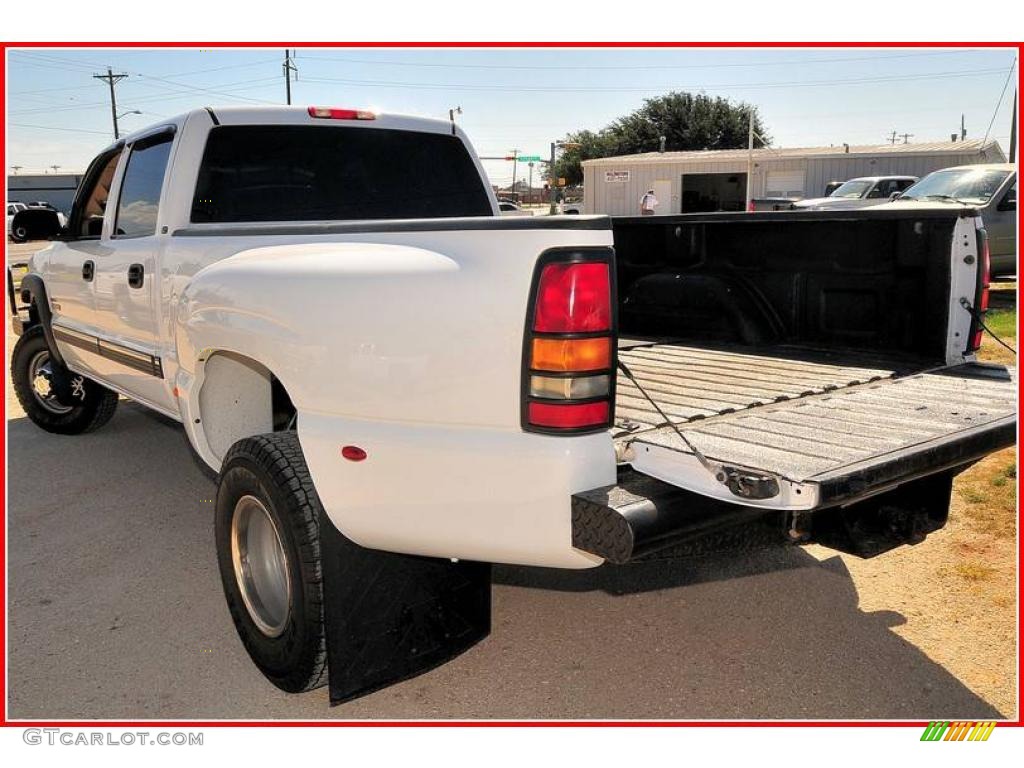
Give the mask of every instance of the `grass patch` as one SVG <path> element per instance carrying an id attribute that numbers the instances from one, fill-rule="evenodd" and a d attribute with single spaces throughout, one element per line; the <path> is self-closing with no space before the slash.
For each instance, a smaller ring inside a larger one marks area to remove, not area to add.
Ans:
<path id="1" fill-rule="evenodd" d="M 976 487 L 970 487 L 963 488 L 960 493 L 962 498 L 969 503 L 974 504 L 979 504 L 985 502 L 987 498 L 985 494 L 975 488 Z"/>
<path id="2" fill-rule="evenodd" d="M 974 530 L 1001 538 L 1013 538 L 1016 533 L 1016 449 L 1012 447 L 988 456 L 957 477 L 954 484 L 956 495 L 963 502 L 958 511 Z"/>
<path id="3" fill-rule="evenodd" d="M 1016 309 L 993 309 L 986 313 L 984 320 L 987 327 L 991 329 L 994 333 L 1005 340 L 1009 337 L 1016 337 Z"/>
<path id="4" fill-rule="evenodd" d="M 968 581 L 973 582 L 988 581 L 995 573 L 995 569 L 977 562 L 968 561 L 954 565 L 954 569 L 959 576 Z"/>

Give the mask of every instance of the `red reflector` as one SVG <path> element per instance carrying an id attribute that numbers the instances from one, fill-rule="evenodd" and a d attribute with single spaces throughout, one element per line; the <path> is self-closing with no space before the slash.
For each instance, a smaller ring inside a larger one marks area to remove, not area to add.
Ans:
<path id="1" fill-rule="evenodd" d="M 551 404 L 535 402 L 528 403 L 528 420 L 532 425 L 544 427 L 569 429 L 603 425 L 609 421 L 609 403 L 605 401 L 591 403 L 579 404 Z"/>
<path id="2" fill-rule="evenodd" d="M 364 460 L 368 457 L 366 451 L 356 446 L 348 445 L 342 447 L 341 452 L 343 458 L 355 462 L 359 462 Z"/>
<path id="3" fill-rule="evenodd" d="M 983 330 L 979 329 L 975 333 L 972 338 L 970 349 L 974 351 L 979 350 L 982 344 Z"/>
<path id="4" fill-rule="evenodd" d="M 546 265 L 543 269 L 537 292 L 534 321 L 534 331 L 557 333 L 574 333 L 607 331 L 611 329 L 611 301 L 609 267 L 607 263 L 586 262 L 582 263 L 555 263 Z"/>
<path id="5" fill-rule="evenodd" d="M 316 118 L 351 120 L 375 120 L 377 116 L 373 112 L 362 110 L 343 109 L 327 107 L 320 107 L 310 106 L 307 111 L 310 116 Z"/>
<path id="6" fill-rule="evenodd" d="M 982 291 L 979 310 L 983 312 L 987 311 L 989 307 L 990 291 L 989 287 L 985 286 Z"/>

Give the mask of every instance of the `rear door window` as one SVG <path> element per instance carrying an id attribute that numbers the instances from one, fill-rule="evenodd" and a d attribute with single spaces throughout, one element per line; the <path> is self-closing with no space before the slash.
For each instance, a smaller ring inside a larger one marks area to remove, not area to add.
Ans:
<path id="1" fill-rule="evenodd" d="M 118 200 L 114 237 L 141 237 L 155 234 L 159 202 L 170 151 L 173 135 L 169 133 L 136 142 L 131 149 Z"/>
<path id="2" fill-rule="evenodd" d="M 351 220 L 486 216 L 493 214 L 485 186 L 464 143 L 457 136 L 377 128 L 329 126 L 222 126 L 211 129 L 202 161 L 191 212 L 192 223 L 219 222 Z"/>
<path id="3" fill-rule="evenodd" d="M 76 195 L 76 199 L 71 215 L 71 235 L 77 239 L 98 239 L 101 234 L 114 175 L 122 152 L 119 148 L 101 155 L 93 160 L 83 182 L 84 188 Z"/>

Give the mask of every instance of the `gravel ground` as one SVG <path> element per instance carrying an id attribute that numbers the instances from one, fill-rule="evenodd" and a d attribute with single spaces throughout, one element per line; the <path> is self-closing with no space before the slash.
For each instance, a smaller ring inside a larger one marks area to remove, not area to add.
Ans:
<path id="1" fill-rule="evenodd" d="M 246 657 L 226 611 L 217 574 L 212 532 L 213 483 L 194 463 L 180 428 L 126 401 L 106 428 L 87 436 L 64 438 L 43 433 L 27 422 L 7 381 L 8 437 L 9 718 L 838 718 L 983 719 L 1016 716 L 1016 538 L 979 532 L 958 493 L 949 526 L 922 543 L 866 562 L 815 546 L 770 548 L 709 559 L 682 558 L 581 573 L 499 566 L 495 572 L 493 632 L 489 638 L 453 662 L 420 677 L 339 707 L 329 708 L 325 690 L 287 697 L 265 682 Z M 1012 450 L 985 461 L 970 472 L 988 471 L 1013 460 Z M 983 564 L 988 570 L 958 571 L 963 562 Z"/>

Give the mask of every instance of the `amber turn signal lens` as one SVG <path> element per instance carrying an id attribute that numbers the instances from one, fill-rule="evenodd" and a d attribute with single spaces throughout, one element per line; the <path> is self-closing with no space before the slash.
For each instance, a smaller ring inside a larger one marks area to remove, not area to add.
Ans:
<path id="1" fill-rule="evenodd" d="M 531 369 L 538 370 L 569 372 L 604 370 L 610 369 L 612 357 L 611 339 L 607 337 L 600 338 L 568 339 L 534 338 L 532 344 Z"/>

